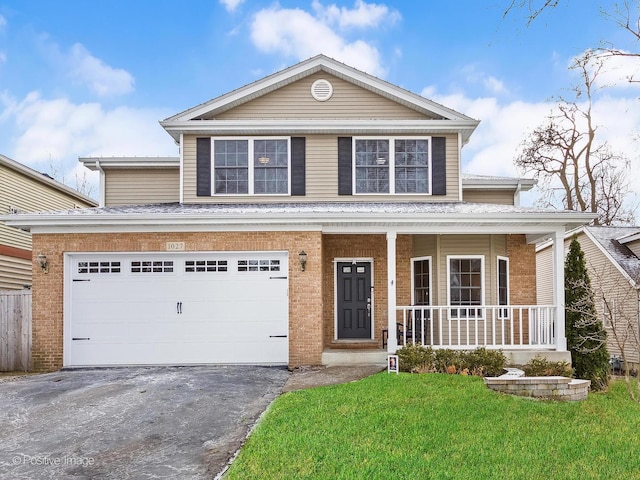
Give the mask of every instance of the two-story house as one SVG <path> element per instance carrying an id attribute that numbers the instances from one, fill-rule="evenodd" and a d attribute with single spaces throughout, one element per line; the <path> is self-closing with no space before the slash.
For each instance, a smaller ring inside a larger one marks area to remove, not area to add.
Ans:
<path id="1" fill-rule="evenodd" d="M 4 155 L 0 155 L 0 211 L 2 215 L 12 215 L 31 212 L 93 207 L 97 206 L 97 201 L 57 181 L 49 176 L 32 169 Z M 17 290 L 32 286 L 32 246 L 30 233 L 7 226 L 4 222 L 0 222 L 0 290 Z"/>
<path id="2" fill-rule="evenodd" d="M 479 121 L 324 56 L 320 55 L 161 121 L 179 147 L 180 158 L 84 158 L 84 164 L 101 172 L 102 207 L 19 217 L 10 224 L 31 230 L 36 250 L 47 256 L 49 269 L 34 276 L 33 356 L 36 368 L 51 370 L 64 366 L 140 364 L 246 363 L 299 365 L 382 361 L 403 342 L 419 341 L 437 348 L 502 348 L 516 364 L 537 353 L 568 359 L 564 334 L 562 242 L 566 231 L 590 221 L 590 214 L 520 207 L 518 194 L 534 185 L 528 180 L 461 174 L 461 152 Z M 555 247 L 552 302 L 540 306 L 536 300 L 535 242 L 551 237 Z"/>

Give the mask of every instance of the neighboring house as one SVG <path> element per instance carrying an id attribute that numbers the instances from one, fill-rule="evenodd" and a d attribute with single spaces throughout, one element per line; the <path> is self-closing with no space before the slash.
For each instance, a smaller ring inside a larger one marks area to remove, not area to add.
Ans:
<path id="1" fill-rule="evenodd" d="M 3 155 L 0 155 L 0 215 L 10 215 L 33 212 L 92 207 L 97 205 L 96 201 L 57 181 L 48 176 L 23 165 Z M 29 232 L 6 226 L 4 222 L 0 222 L 0 290 L 12 290 L 30 288 L 32 281 L 32 245 L 31 236 Z"/>
<path id="2" fill-rule="evenodd" d="M 565 239 L 565 248 L 567 252 L 572 238 L 576 236 L 585 255 L 586 263 L 592 286 L 597 313 L 607 331 L 609 353 L 616 358 L 623 354 L 627 361 L 637 369 L 639 363 L 640 335 L 640 227 L 599 227 L 587 226 L 568 233 Z M 550 243 L 543 243 L 537 248 L 538 294 L 539 301 L 551 301 L 551 290 L 550 271 L 552 251 Z"/>
<path id="3" fill-rule="evenodd" d="M 564 334 L 562 242 L 566 231 L 591 221 L 591 214 L 521 207 L 518 194 L 533 187 L 530 180 L 461 174 L 461 152 L 479 121 L 321 55 L 168 118 L 160 123 L 179 145 L 180 158 L 84 158 L 82 163 L 101 172 L 102 208 L 20 216 L 9 223 L 32 231 L 35 247 L 49 258 L 49 270 L 34 276 L 34 363 L 36 369 L 51 370 L 64 366 L 144 364 L 247 363 L 300 365 L 382 361 L 402 343 L 412 339 L 439 348 L 502 348 L 516 364 L 538 353 L 568 359 Z M 556 246 L 553 301 L 540 305 L 535 296 L 535 244 L 551 236 Z"/>

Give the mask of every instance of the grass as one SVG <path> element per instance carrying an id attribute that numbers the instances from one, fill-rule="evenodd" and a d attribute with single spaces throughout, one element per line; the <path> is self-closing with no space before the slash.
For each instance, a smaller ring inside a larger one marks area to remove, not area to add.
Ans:
<path id="1" fill-rule="evenodd" d="M 358 382 L 289 393 L 278 398 L 251 436 L 224 480 L 251 479 L 527 479 L 553 478 L 574 479 L 638 479 L 640 475 L 640 407 L 629 399 L 623 382 L 615 382 L 607 393 L 591 393 L 584 402 L 539 401 L 496 393 L 485 387 L 482 378 L 437 374 L 414 375 L 381 373 Z"/>

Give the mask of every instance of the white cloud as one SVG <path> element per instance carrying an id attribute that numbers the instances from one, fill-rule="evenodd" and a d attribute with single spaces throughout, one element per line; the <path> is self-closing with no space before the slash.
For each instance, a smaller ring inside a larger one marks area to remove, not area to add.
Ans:
<path id="1" fill-rule="evenodd" d="M 92 91 L 100 96 L 108 96 L 119 95 L 129 93 L 134 90 L 134 78 L 130 73 L 123 69 L 114 68 L 106 64 L 101 60 L 93 56 L 83 45 L 76 43 L 71 48 L 66 60 L 69 67 L 69 73 L 72 78 L 86 85 Z"/>
<path id="2" fill-rule="evenodd" d="M 87 103 L 75 104 L 66 99 L 44 99 L 38 92 L 32 92 L 19 102 L 3 93 L 2 102 L 6 107 L 0 118 L 14 120 L 17 130 L 14 142 L 10 145 L 11 157 L 41 171 L 50 171 L 52 167 L 73 186 L 73 181 L 78 170 L 78 156 L 140 156 L 177 155 L 177 148 L 171 138 L 158 124 L 158 119 L 167 117 L 170 112 L 159 110 L 122 107 L 106 110 L 98 103 Z"/>
<path id="3" fill-rule="evenodd" d="M 376 27 L 380 25 L 392 25 L 401 19 L 401 14 L 396 10 L 391 10 L 385 5 L 370 3 L 366 3 L 362 0 L 356 0 L 353 9 L 338 6 L 334 4 L 325 7 L 317 0 L 313 0 L 312 7 L 320 18 L 327 23 L 336 24 L 342 29 L 350 28 L 354 27 L 359 28 L 369 28 Z"/>
<path id="4" fill-rule="evenodd" d="M 245 0 L 220 0 L 220 3 L 225 6 L 226 10 L 230 12 L 232 12 Z"/>
<path id="5" fill-rule="evenodd" d="M 423 90 L 422 94 L 440 103 L 481 121 L 470 141 L 462 150 L 462 167 L 464 172 L 484 175 L 515 176 L 523 175 L 514 164 L 521 143 L 532 130 L 543 123 L 551 111 L 552 104 L 545 102 L 532 103 L 520 101 L 502 103 L 495 97 L 470 98 L 462 94 L 438 95 L 433 86 L 429 86 Z M 640 164 L 638 156 L 637 133 L 640 129 L 640 111 L 637 107 L 638 100 L 634 98 L 621 99 L 603 96 L 595 100 L 593 107 L 594 118 L 597 125 L 601 125 L 597 134 L 600 139 L 608 141 L 614 150 L 625 154 L 632 163 L 628 178 L 636 199 L 640 199 Z"/>
<path id="6" fill-rule="evenodd" d="M 251 27 L 251 39 L 259 50 L 269 53 L 279 53 L 302 60 L 321 53 L 374 75 L 383 76 L 384 72 L 378 50 L 374 47 L 362 40 L 349 42 L 333 31 L 329 25 L 305 11 L 300 9 L 285 9 L 275 6 L 258 12 L 254 18 Z"/>

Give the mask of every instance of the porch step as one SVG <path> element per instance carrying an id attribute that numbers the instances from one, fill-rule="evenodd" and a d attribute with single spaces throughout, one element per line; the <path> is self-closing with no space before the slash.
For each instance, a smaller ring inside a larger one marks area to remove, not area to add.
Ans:
<path id="1" fill-rule="evenodd" d="M 351 339 L 349 340 L 336 340 L 332 341 L 329 347 L 331 349 L 340 349 L 355 350 L 366 349 L 371 350 L 380 348 L 380 342 L 376 340 L 366 339 Z"/>
<path id="2" fill-rule="evenodd" d="M 387 352 L 379 348 L 373 349 L 351 349 L 353 350 L 328 348 L 323 351 L 322 356 L 322 364 L 326 366 L 366 365 L 376 365 L 385 366 L 387 362 Z"/>

